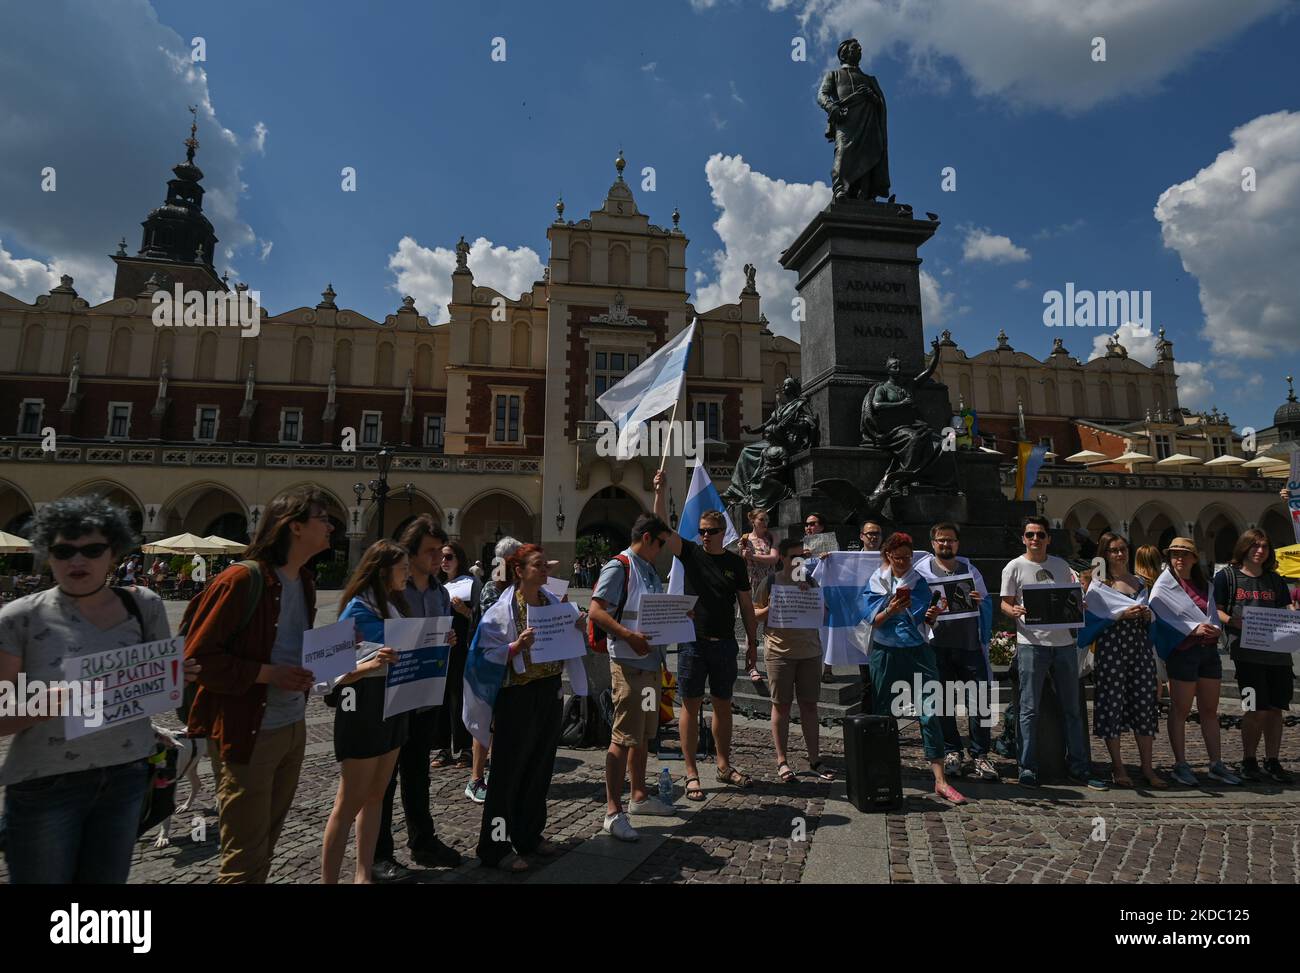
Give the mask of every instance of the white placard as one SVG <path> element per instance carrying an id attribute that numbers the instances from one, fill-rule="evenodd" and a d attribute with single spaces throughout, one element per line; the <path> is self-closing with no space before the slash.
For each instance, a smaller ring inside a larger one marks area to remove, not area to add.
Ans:
<path id="1" fill-rule="evenodd" d="M 468 602 L 472 595 L 474 580 L 471 576 L 464 576 L 446 584 L 445 587 L 449 598 L 458 598 L 464 602 Z"/>
<path id="2" fill-rule="evenodd" d="M 555 662 L 581 657 L 586 654 L 586 643 L 576 624 L 579 614 L 577 606 L 570 603 L 561 603 L 544 606 L 527 605 L 527 626 L 534 629 L 534 641 L 528 653 L 532 663 Z M 524 667 L 523 653 L 518 653 L 515 658 L 516 670 L 522 672 Z"/>
<path id="3" fill-rule="evenodd" d="M 1055 583 L 1030 583 L 1021 586 L 1022 600 L 1026 613 L 1021 621 L 1025 628 L 1044 630 L 1062 630 L 1082 627 L 1084 622 L 1082 586 L 1076 583 L 1059 584 Z"/>
<path id="4" fill-rule="evenodd" d="M 356 627 L 354 621 L 349 618 L 330 625 L 323 626 L 305 631 L 303 635 L 301 667 L 313 672 L 314 684 L 311 691 L 315 694 L 322 694 L 329 691 L 337 680 L 352 671 L 357 666 L 356 639 Z"/>
<path id="5" fill-rule="evenodd" d="M 84 694 L 81 715 L 69 714 L 64 717 L 64 738 L 71 740 L 114 726 L 155 715 L 180 705 L 183 680 L 183 637 L 177 636 L 64 659 L 63 672 L 64 680 L 91 684 L 96 702 L 93 706 Z"/>
<path id="6" fill-rule="evenodd" d="M 1291 653 L 1300 651 L 1300 612 L 1284 609 L 1253 607 L 1244 607 L 1242 618 L 1241 648 L 1247 649 Z"/>
<path id="7" fill-rule="evenodd" d="M 821 589 L 817 587 L 802 587 L 798 585 L 775 584 L 771 585 L 767 624 L 768 628 L 791 629 L 820 629 L 823 622 L 825 605 Z"/>
<path id="8" fill-rule="evenodd" d="M 948 576 L 938 576 L 926 579 L 932 593 L 939 593 L 947 600 L 947 610 L 936 617 L 936 624 L 950 621 L 980 617 L 979 602 L 972 597 L 978 592 L 972 574 L 960 574 Z"/>
<path id="9" fill-rule="evenodd" d="M 552 577 L 548 577 L 544 587 L 558 598 L 563 600 L 570 585 L 570 581 L 562 578 Z"/>
<path id="10" fill-rule="evenodd" d="M 399 660 L 389 665 L 385 680 L 384 719 L 411 710 L 441 705 L 444 696 L 449 649 L 447 639 L 452 627 L 452 619 L 450 615 L 422 618 L 385 619 L 384 638 L 386 645 L 398 651 Z"/>
<path id="11" fill-rule="evenodd" d="M 652 646 L 696 641 L 694 621 L 686 614 L 694 609 L 697 599 L 695 595 L 677 595 L 643 592 L 640 599 L 635 630 L 641 632 Z"/>

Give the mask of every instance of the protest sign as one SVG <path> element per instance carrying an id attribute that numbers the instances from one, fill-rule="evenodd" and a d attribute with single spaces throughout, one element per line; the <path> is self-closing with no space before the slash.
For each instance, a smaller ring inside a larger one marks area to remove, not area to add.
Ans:
<path id="1" fill-rule="evenodd" d="M 1025 615 L 1022 621 L 1025 627 L 1046 630 L 1058 630 L 1082 627 L 1084 622 L 1083 611 L 1083 592 L 1080 584 L 1032 583 L 1022 585 L 1022 601 L 1025 608 Z"/>
<path id="2" fill-rule="evenodd" d="M 636 629 L 643 634 L 652 646 L 695 641 L 694 621 L 686 614 L 694 609 L 697 598 L 693 595 L 676 595 L 642 592 L 638 609 Z"/>
<path id="3" fill-rule="evenodd" d="M 351 618 L 332 624 L 305 631 L 303 637 L 301 667 L 314 673 L 313 693 L 326 693 L 338 679 L 352 671 L 356 666 L 356 626 Z"/>
<path id="4" fill-rule="evenodd" d="M 1300 650 L 1300 612 L 1284 609 L 1253 607 L 1244 608 L 1242 619 L 1241 647 L 1246 649 L 1293 653 Z"/>
<path id="5" fill-rule="evenodd" d="M 529 605 L 527 612 L 527 626 L 534 629 L 534 640 L 529 652 L 532 663 L 555 662 L 581 657 L 586 654 L 585 639 L 576 624 L 579 612 L 577 607 L 569 602 L 544 606 Z M 522 671 L 522 654 L 515 657 L 517 670 Z"/>
<path id="6" fill-rule="evenodd" d="M 398 651 L 398 660 L 389 665 L 385 683 L 384 719 L 410 710 L 440 705 L 444 697 L 449 649 L 447 642 L 452 623 L 451 615 L 423 618 L 385 619 L 384 638 L 386 645 Z"/>
<path id="7" fill-rule="evenodd" d="M 818 629 L 822 627 L 824 615 L 824 601 L 821 589 L 817 587 L 802 587 L 798 585 L 775 584 L 771 585 L 767 624 L 769 628 Z"/>
<path id="8" fill-rule="evenodd" d="M 93 685 L 96 696 L 102 689 L 102 704 L 95 707 L 96 713 L 70 713 L 64 717 L 64 738 L 70 740 L 120 724 L 149 717 L 174 708 L 180 704 L 183 679 L 183 637 L 146 642 L 65 659 L 63 663 L 64 679 Z"/>

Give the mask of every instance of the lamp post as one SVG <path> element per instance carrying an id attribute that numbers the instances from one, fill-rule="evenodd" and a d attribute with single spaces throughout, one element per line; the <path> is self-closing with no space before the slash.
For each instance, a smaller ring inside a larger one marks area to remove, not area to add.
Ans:
<path id="1" fill-rule="evenodd" d="M 395 454 L 390 446 L 384 445 L 375 455 L 378 477 L 367 484 L 355 483 L 353 489 L 359 504 L 367 500 L 375 503 L 377 507 L 377 537 L 382 540 L 385 535 L 385 511 L 390 491 L 388 483 L 388 477 Z M 407 482 L 399 492 L 410 504 L 413 485 Z"/>
<path id="2" fill-rule="evenodd" d="M 563 509 L 563 495 L 561 487 L 557 499 L 557 513 L 555 521 L 557 529 L 557 533 L 562 533 L 566 519 Z"/>
<path id="3" fill-rule="evenodd" d="M 677 526 L 678 518 L 673 493 L 671 487 L 669 489 L 669 508 L 670 518 L 669 516 L 670 527 L 675 531 Z"/>

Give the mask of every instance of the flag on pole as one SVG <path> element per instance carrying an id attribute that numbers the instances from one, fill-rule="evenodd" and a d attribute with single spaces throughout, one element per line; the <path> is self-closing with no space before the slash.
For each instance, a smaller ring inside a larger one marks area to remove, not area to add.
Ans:
<path id="1" fill-rule="evenodd" d="M 675 405 L 680 395 L 696 325 L 694 319 L 691 324 L 599 397 L 596 401 L 619 427 L 617 458 L 624 459 L 637 455 L 640 441 L 645 432 L 642 424 Z"/>
<path id="2" fill-rule="evenodd" d="M 725 523 L 724 546 L 734 543 L 739 537 L 715 487 L 712 483 L 701 455 L 696 459 L 688 492 L 679 523 L 679 534 L 684 540 L 699 541 L 699 515 L 710 508 L 722 511 Z M 668 594 L 682 594 L 684 585 L 684 568 L 675 556 L 670 572 Z"/>
<path id="3" fill-rule="evenodd" d="M 1018 442 L 1016 485 L 1016 499 L 1024 501 L 1029 498 L 1025 495 L 1033 485 L 1045 457 L 1046 447 L 1041 445 L 1036 446 L 1026 442 Z"/>

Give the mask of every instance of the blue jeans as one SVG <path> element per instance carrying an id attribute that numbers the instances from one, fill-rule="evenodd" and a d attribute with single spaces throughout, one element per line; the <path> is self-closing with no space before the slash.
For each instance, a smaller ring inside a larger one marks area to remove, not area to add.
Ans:
<path id="1" fill-rule="evenodd" d="M 1079 677 L 1077 649 L 1074 644 L 1058 647 L 1021 644 L 1017 645 L 1020 687 L 1019 703 L 1020 755 L 1019 764 L 1022 771 L 1038 772 L 1036 729 L 1040 701 L 1047 672 L 1051 671 L 1063 718 L 1067 763 L 1070 773 L 1081 776 L 1089 774 L 1090 769 L 1085 726 L 1079 703 Z"/>
<path id="2" fill-rule="evenodd" d="M 129 874 L 149 775 L 148 762 L 140 760 L 121 765 L 49 776 L 7 786 L 5 807 L 7 851 L 11 884 L 125 884 Z"/>
<path id="3" fill-rule="evenodd" d="M 990 683 L 990 673 L 982 650 L 932 645 L 940 677 L 946 683 Z M 976 713 L 976 699 L 965 699 L 969 714 L 968 723 L 970 738 L 969 752 L 973 758 L 986 755 L 991 750 L 991 729 L 985 718 Z M 941 719 L 943 729 L 945 753 L 962 753 L 962 742 L 955 714 L 946 712 Z M 992 685 L 987 690 L 990 703 L 992 699 Z"/>

